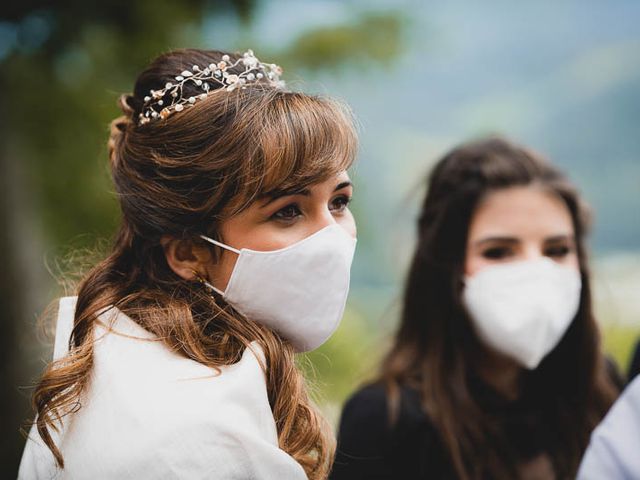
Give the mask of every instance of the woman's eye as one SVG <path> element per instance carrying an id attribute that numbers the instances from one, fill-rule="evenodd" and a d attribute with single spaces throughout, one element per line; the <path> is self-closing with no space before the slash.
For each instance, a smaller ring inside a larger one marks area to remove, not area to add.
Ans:
<path id="1" fill-rule="evenodd" d="M 565 245 L 566 246 L 561 246 L 549 247 L 545 250 L 544 254 L 549 257 L 560 258 L 567 256 L 571 252 L 571 248 Z"/>
<path id="2" fill-rule="evenodd" d="M 345 210 L 348 206 L 351 201 L 351 197 L 344 195 L 342 195 L 332 200 L 330 207 L 330 210 L 334 212 L 341 212 Z"/>
<path id="3" fill-rule="evenodd" d="M 490 248 L 486 250 L 482 253 L 483 257 L 494 260 L 502 259 L 508 257 L 511 253 L 511 249 L 503 247 L 493 247 L 495 248 Z"/>
<path id="4" fill-rule="evenodd" d="M 291 204 L 282 208 L 272 215 L 272 219 L 273 218 L 277 220 L 289 221 L 294 219 L 301 215 L 300 208 L 295 204 Z"/>

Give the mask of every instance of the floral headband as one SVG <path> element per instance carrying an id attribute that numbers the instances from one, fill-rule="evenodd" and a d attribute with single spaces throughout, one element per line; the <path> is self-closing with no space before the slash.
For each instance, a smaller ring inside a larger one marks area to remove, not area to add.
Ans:
<path id="1" fill-rule="evenodd" d="M 184 108 L 192 106 L 199 100 L 206 98 L 208 94 L 219 90 L 232 91 L 238 88 L 246 88 L 246 84 L 261 81 L 279 88 L 284 87 L 284 82 L 279 78 L 282 73 L 282 68 L 277 65 L 260 62 L 251 50 L 248 50 L 239 58 L 231 64 L 229 55 L 223 55 L 218 63 L 212 63 L 207 66 L 201 66 L 195 65 L 190 69 L 185 70 L 175 77 L 175 82 L 167 82 L 164 88 L 159 90 L 150 90 L 149 95 L 145 96 L 142 110 L 138 117 L 138 125 L 143 125 L 155 120 L 164 119 L 173 113 L 182 111 Z M 189 81 L 203 91 L 199 94 L 187 96 L 183 95 L 183 88 Z M 230 73 L 230 69 L 243 65 L 244 70 L 239 73 Z M 217 84 L 218 88 L 214 88 Z"/>

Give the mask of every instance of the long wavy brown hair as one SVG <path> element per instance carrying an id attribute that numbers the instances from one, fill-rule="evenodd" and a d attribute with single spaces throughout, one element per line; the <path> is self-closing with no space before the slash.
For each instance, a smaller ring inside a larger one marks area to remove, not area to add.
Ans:
<path id="1" fill-rule="evenodd" d="M 61 468 L 65 467 L 63 457 L 50 432 L 59 429 L 64 417 L 80 409 L 93 365 L 94 333 L 98 313 L 114 305 L 180 354 L 216 369 L 237 362 L 249 344 L 256 341 L 264 351 L 267 390 L 278 433 L 279 446 L 301 464 L 310 479 L 325 479 L 333 458 L 335 446 L 332 431 L 309 398 L 303 377 L 296 366 L 292 347 L 272 331 L 246 319 L 220 298 L 213 298 L 199 283 L 184 281 L 169 268 L 159 239 L 165 235 L 204 245 L 198 234 L 219 238 L 220 224 L 265 194 L 311 185 L 349 168 L 356 154 L 357 140 L 352 117 L 345 105 L 327 98 L 288 91 L 259 81 L 239 90 L 214 92 L 180 113 L 140 126 L 136 121 L 150 89 L 160 89 L 187 67 L 217 63 L 225 52 L 188 49 L 161 54 L 138 78 L 132 95 L 123 95 L 119 102 L 124 114 L 112 122 L 109 146 L 110 167 L 123 217 L 110 253 L 83 277 L 77 288 L 77 304 L 68 355 L 48 365 L 33 395 L 37 429 Z M 186 85 L 183 96 L 197 87 Z M 218 247 L 210 247 L 216 257 Z M 229 53 L 232 61 L 239 57 Z"/>
<path id="2" fill-rule="evenodd" d="M 563 200 L 571 215 L 575 234 L 582 281 L 582 291 L 578 313 L 562 340 L 534 371 L 525 373 L 523 393 L 542 411 L 541 422 L 554 428 L 559 440 L 550 455 L 559 478 L 573 478 L 591 432 L 611 405 L 618 392 L 606 370 L 600 347 L 598 330 L 592 312 L 591 291 L 585 238 L 589 224 L 588 210 L 575 189 L 561 172 L 536 153 L 502 139 L 493 137 L 464 144 L 447 153 L 432 170 L 418 223 L 418 242 L 406 283 L 401 323 L 391 350 L 382 365 L 380 380 L 387 388 L 391 419 L 397 418 L 401 386 L 415 388 L 420 392 L 423 408 L 438 432 L 457 477 L 461 479 L 496 478 L 517 478 L 517 457 L 509 440 L 473 397 L 469 382 L 470 377 L 480 375 L 475 369 L 478 353 L 483 350 L 461 301 L 462 284 L 469 226 L 476 207 L 485 196 L 493 191 L 514 186 L 536 185 L 554 193 Z"/>

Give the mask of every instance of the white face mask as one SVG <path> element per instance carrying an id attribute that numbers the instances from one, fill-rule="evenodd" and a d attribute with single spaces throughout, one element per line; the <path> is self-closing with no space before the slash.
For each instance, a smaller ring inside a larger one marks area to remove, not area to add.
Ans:
<path id="1" fill-rule="evenodd" d="M 475 331 L 485 344 L 514 359 L 528 369 L 535 369 L 546 355 L 558 344 L 578 311 L 581 291 L 581 277 L 578 269 L 559 265 L 551 259 L 545 258 L 539 260 L 516 262 L 487 267 L 472 276 L 466 278 L 462 299 L 475 327 Z"/>
<path id="2" fill-rule="evenodd" d="M 317 348 L 329 338 L 338 326 L 343 314 L 349 289 L 350 269 L 355 249 L 356 240 L 339 225 L 335 224 L 324 228 L 304 239 L 287 247 L 271 251 L 257 251 L 244 248 L 239 250 L 207 237 L 201 236 L 204 240 L 239 254 L 224 293 L 207 282 L 208 287 L 214 290 L 246 317 L 270 328 L 289 340 L 296 350 L 303 352 Z"/>

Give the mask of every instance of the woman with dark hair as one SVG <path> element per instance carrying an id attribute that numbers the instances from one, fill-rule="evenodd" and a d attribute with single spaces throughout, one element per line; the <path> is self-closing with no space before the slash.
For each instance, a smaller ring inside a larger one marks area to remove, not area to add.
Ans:
<path id="1" fill-rule="evenodd" d="M 74 296 L 60 300 L 54 357 L 35 390 L 33 401 L 37 416 L 21 462 L 19 478 L 143 479 L 148 478 L 221 479 L 326 478 L 336 448 L 330 428 L 309 399 L 302 375 L 295 366 L 294 353 L 316 348 L 332 334 L 341 318 L 349 285 L 349 272 L 355 246 L 355 222 L 348 208 L 353 188 L 346 172 L 355 157 L 357 140 L 350 112 L 337 101 L 285 90 L 277 65 L 260 62 L 251 51 L 239 55 L 215 51 L 179 50 L 159 56 L 137 79 L 133 94 L 120 97 L 124 115 L 113 121 L 109 146 L 111 171 L 122 213 L 122 222 L 109 255 L 84 276 Z"/>
<path id="2" fill-rule="evenodd" d="M 589 272 L 585 243 L 588 221 L 584 204 L 563 175 L 537 154 L 498 138 L 489 138 L 461 145 L 444 156 L 432 171 L 418 223 L 418 242 L 406 284 L 401 324 L 389 354 L 385 357 L 378 380 L 356 393 L 344 406 L 332 479 L 394 478 L 463 479 L 573 479 L 591 432 L 619 393 L 607 372 L 592 311 Z"/>

